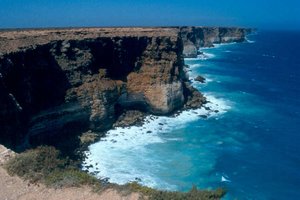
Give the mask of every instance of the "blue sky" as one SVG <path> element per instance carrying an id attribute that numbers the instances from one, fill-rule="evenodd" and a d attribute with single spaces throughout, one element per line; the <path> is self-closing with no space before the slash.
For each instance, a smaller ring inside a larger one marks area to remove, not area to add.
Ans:
<path id="1" fill-rule="evenodd" d="M 283 29 L 300 29 L 300 0 L 205 0 L 174 0 L 170 1 L 164 0 L 96 0 L 0 0 L 0 28 L 50 27 L 90 26 L 159 26 L 182 25 L 232 26 L 241 26 L 263 28 L 271 29 L 279 27 Z"/>

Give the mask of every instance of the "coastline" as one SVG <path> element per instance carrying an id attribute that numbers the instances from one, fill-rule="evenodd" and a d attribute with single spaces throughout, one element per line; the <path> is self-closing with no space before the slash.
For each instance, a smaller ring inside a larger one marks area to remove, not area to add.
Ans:
<path id="1" fill-rule="evenodd" d="M 58 136 L 62 140 L 66 137 L 76 136 L 90 130 L 100 133 L 111 128 L 114 123 L 124 110 L 137 110 L 156 115 L 167 115 L 177 111 L 186 105 L 191 108 L 199 108 L 205 101 L 201 93 L 191 86 L 184 70 L 183 56 L 187 57 L 186 47 L 196 48 L 202 46 L 212 46 L 213 42 L 223 43 L 244 41 L 248 29 L 238 28 L 196 27 L 164 28 L 106 28 L 47 30 L 29 30 L 5 32 L 1 32 L 1 40 L 0 78 L 1 106 L 0 119 L 6 123 L 0 124 L 3 130 L 0 142 L 14 148 L 19 147 L 21 142 L 31 145 L 48 144 L 53 145 L 54 141 L 48 141 L 53 136 Z M 190 58 L 194 52 L 188 52 Z M 135 45 L 138 49 L 130 48 Z M 125 49 L 128 55 L 124 54 Z"/>
<path id="2" fill-rule="evenodd" d="M 127 82 L 120 82 L 112 80 L 107 76 L 107 72 L 99 69 L 99 74 L 96 74 L 91 78 L 89 74 L 87 79 L 78 80 L 82 83 L 78 83 L 77 79 L 71 80 L 76 82 L 73 87 L 76 89 L 71 94 L 75 92 L 78 97 L 77 97 L 80 101 L 81 105 L 75 104 L 70 107 L 59 106 L 54 106 L 54 109 L 46 110 L 46 115 L 43 114 L 44 110 L 37 116 L 33 115 L 29 131 L 36 131 L 38 132 L 30 135 L 35 137 L 29 141 L 35 143 L 33 146 L 37 146 L 39 144 L 47 144 L 45 142 L 49 136 L 44 135 L 44 131 L 49 133 L 53 130 L 48 130 L 44 128 L 45 124 L 53 123 L 54 121 L 50 121 L 53 116 L 54 118 L 55 122 L 54 126 L 60 127 L 60 121 L 64 121 L 69 122 L 69 120 L 74 120 L 74 117 L 69 118 L 75 111 L 81 113 L 76 120 L 77 121 L 70 121 L 73 124 L 79 121 L 86 123 L 86 119 L 89 115 L 94 118 L 90 123 L 89 127 L 97 128 L 101 126 L 101 130 L 96 130 L 96 135 L 88 134 L 94 132 L 87 132 L 88 137 L 91 136 L 86 142 L 85 144 L 80 144 L 81 148 L 86 148 L 89 143 L 93 142 L 99 138 L 103 139 L 104 131 L 111 128 L 112 124 L 117 119 L 109 119 L 107 116 L 114 112 L 112 105 L 106 104 L 101 104 L 101 101 L 108 102 L 113 102 L 113 107 L 115 102 L 120 103 L 115 100 L 120 97 L 117 93 L 123 90 L 124 84 L 127 84 L 127 89 L 128 95 L 133 89 L 139 92 L 145 92 L 145 94 L 149 99 L 146 101 L 143 98 L 143 103 L 146 102 L 149 109 L 147 112 L 153 114 L 160 115 L 160 116 L 151 115 L 144 118 L 151 124 L 139 124 L 142 126 L 134 126 L 136 130 L 133 130 L 134 134 L 130 136 L 131 135 L 126 134 L 128 138 L 124 138 L 124 140 L 133 142 L 132 147 L 137 147 L 144 142 L 138 140 L 134 141 L 134 137 L 138 138 L 140 136 L 136 133 L 141 131 L 144 135 L 148 135 L 152 133 L 151 126 L 160 127 L 156 130 L 159 134 L 160 131 L 164 131 L 173 126 L 177 126 L 181 124 L 186 119 L 194 120 L 200 117 L 205 119 L 212 115 L 216 115 L 226 111 L 226 107 L 223 109 L 219 107 L 222 103 L 217 101 L 213 97 L 209 96 L 206 101 L 202 94 L 191 85 L 191 81 L 187 79 L 188 73 L 182 71 L 184 71 L 182 58 L 182 54 L 186 45 L 181 46 L 183 41 L 183 36 L 179 37 L 178 35 L 174 34 L 174 28 L 171 33 L 169 33 L 165 36 L 165 30 L 161 33 L 160 31 L 158 38 L 153 36 L 153 34 L 158 31 L 156 29 L 154 32 L 146 33 L 147 37 L 153 37 L 162 42 L 159 47 L 161 52 L 161 56 L 165 56 L 162 60 L 165 59 L 170 63 L 169 59 L 175 60 L 175 64 L 172 65 L 171 74 L 169 74 L 169 66 L 164 63 L 161 63 L 161 58 L 157 58 L 155 54 L 153 58 L 151 57 L 156 48 L 156 44 L 148 44 L 145 55 L 143 55 L 144 62 L 146 63 L 144 70 L 146 69 L 146 74 L 150 72 L 153 74 L 149 67 L 147 63 L 149 62 L 154 65 L 158 62 L 158 70 L 161 71 L 160 66 L 166 70 L 167 74 L 163 75 L 162 80 L 156 78 L 150 81 L 161 81 L 160 83 L 164 87 L 153 85 L 151 82 L 149 86 L 148 80 L 142 79 L 143 83 L 142 86 L 152 90 L 154 88 L 152 92 L 148 94 L 148 91 L 143 89 L 141 90 L 139 85 L 141 80 L 139 78 L 138 73 L 132 73 L 132 76 L 128 75 Z M 31 57 L 36 50 L 41 49 L 47 53 L 49 46 L 42 37 L 36 36 L 38 39 L 36 40 L 37 44 L 32 44 L 28 49 L 24 49 L 24 44 L 29 45 L 27 40 L 23 45 L 22 40 L 20 48 L 11 43 L 13 45 L 8 45 L 8 54 L 1 54 L 0 65 L 10 68 L 11 67 L 15 67 L 14 64 L 15 61 L 10 61 L 14 59 L 14 56 L 24 56 L 21 54 L 25 53 L 25 57 L 28 52 Z M 212 36 L 208 36 L 215 40 L 215 37 L 220 38 L 218 34 L 225 34 L 224 41 L 219 41 L 220 43 L 224 42 L 226 43 L 232 41 L 230 40 L 244 41 L 244 37 L 243 32 L 246 30 L 234 28 L 232 33 L 230 28 L 228 33 L 226 33 L 227 29 L 226 29 L 225 33 L 220 33 L 217 31 L 221 30 L 224 32 L 225 28 L 212 28 L 213 32 Z M 4 99 L 4 103 L 5 109 L 10 106 L 12 100 L 14 101 L 13 104 L 17 107 L 16 111 L 16 115 L 23 110 L 23 104 L 22 100 L 18 102 L 13 95 L 13 98 L 9 97 L 9 99 Z M 10 83 L 8 81 L 6 84 L 7 77 L 5 77 L 10 72 L 4 71 L 7 69 L 3 68 L 0 72 L 4 77 L 0 77 L 2 82 L 1 83 L 0 92 L 5 93 L 8 91 L 1 89 L 3 88 L 7 89 L 5 85 Z M 67 69 L 67 70 L 72 72 L 73 69 L 66 68 L 78 63 L 71 61 L 73 58 L 66 58 L 70 60 L 64 61 L 65 57 L 58 59 L 58 63 Z M 83 92 L 87 89 L 90 93 L 90 87 L 97 87 L 101 83 L 105 83 L 105 87 L 98 88 L 102 92 L 106 93 L 107 96 L 103 97 L 98 94 L 92 94 L 94 89 L 91 90 L 91 94 Z M 198 40 L 194 41 L 187 38 L 184 40 L 189 46 L 193 45 L 191 43 L 196 42 L 193 44 L 196 48 L 200 44 Z M 140 29 L 137 30 L 133 33 L 128 33 L 127 34 L 125 30 L 125 39 L 127 39 L 128 35 L 133 34 L 133 36 L 138 38 L 141 36 Z M 162 102 L 160 98 L 158 102 L 156 98 L 152 99 L 153 92 L 162 92 L 161 96 L 164 100 Z M 62 50 L 60 51 L 66 51 L 62 48 L 70 48 L 67 42 L 65 45 L 64 42 L 61 44 L 54 40 L 54 45 L 63 45 L 61 46 Z M 212 29 L 210 28 L 197 27 L 192 29 L 192 31 L 206 31 Z M 84 33 L 84 30 L 72 30 L 71 32 L 73 35 L 75 31 L 83 32 L 85 39 L 89 38 L 91 33 Z M 139 108 L 141 100 L 139 96 L 134 96 L 133 100 L 137 102 L 136 107 Z M 78 40 L 78 37 L 75 33 L 75 36 L 71 35 L 67 37 L 67 40 Z M 118 128 L 114 129 L 121 133 L 125 136 L 122 132 L 128 131 L 128 127 L 126 128 Z M 104 38 L 108 37 L 112 37 L 114 42 L 116 36 L 115 36 L 110 33 L 104 33 Z M 172 124 L 172 120 L 177 118 L 176 125 L 170 125 L 170 127 L 167 126 L 167 123 Z M 100 107 L 104 105 L 105 112 L 101 114 L 101 110 L 95 107 Z M 92 99 L 92 105 L 86 103 L 91 97 L 95 98 L 95 95 L 97 99 Z M 211 38 L 204 45 L 211 46 L 212 44 Z M 114 144 L 119 143 L 115 141 L 115 136 L 113 136 L 110 141 Z M 90 105 L 92 113 L 90 114 L 85 111 Z M 79 130 L 81 133 L 83 132 L 82 127 L 86 127 L 86 124 L 79 124 L 79 126 L 83 125 Z M 74 137 L 78 137 L 78 134 L 70 135 L 66 134 L 74 140 Z M 78 144 L 77 143 L 71 150 L 71 152 L 75 149 L 77 152 Z M 165 83 L 165 79 L 170 79 L 173 81 L 170 83 Z M 49 30 L 50 32 L 50 37 L 58 37 Z M 237 31 L 238 36 L 233 36 L 229 39 L 230 34 L 236 34 Z M 175 46 L 171 47 L 168 46 L 170 41 Z M 109 130 L 109 134 L 114 135 L 113 130 Z M 81 88 L 77 86 L 83 83 L 84 88 Z M 146 140 L 154 142 L 153 138 L 149 138 Z M 119 36 L 118 34 L 124 34 L 122 30 L 120 33 L 117 33 L 117 39 Z M 70 154 L 70 150 L 66 150 L 66 155 Z M 143 34 L 148 30 L 141 29 Z M 65 145 L 65 141 L 63 140 L 60 145 Z M 30 36 L 25 32 L 25 38 Z M 167 117 L 162 115 L 170 115 L 174 117 Z M 65 99 L 70 99 L 74 98 L 69 96 Z M 28 110 L 32 105 L 29 104 L 29 107 L 24 110 Z M 69 143 L 72 147 L 74 141 Z M 165 40 L 165 37 L 170 37 L 170 40 L 168 39 Z M 100 79 L 94 77 L 97 76 L 101 76 Z M 6 133 L 8 133 L 12 130 L 8 129 L 4 129 L 9 131 Z M 20 42 L 18 36 L 16 41 Z M 39 65 L 39 61 L 38 59 L 36 65 Z M 189 106 L 183 108 L 184 104 Z M 60 137 L 66 139 L 62 134 Z M 206 39 L 201 38 L 205 43 Z M 169 52 L 170 56 L 164 53 Z M 123 145 L 125 148 L 128 142 Z M 2 112 L 5 114 L 6 110 L 3 110 Z M 53 55 L 52 49 L 49 50 Z M 75 78 L 72 74 L 71 79 Z M 190 29 L 185 27 L 181 29 Z M 93 43 L 98 40 L 92 40 Z M 77 87 L 80 89 L 76 92 Z M 96 36 L 92 34 L 92 38 Z M 167 102 L 171 101 L 171 104 L 167 103 Z M 160 141 L 156 140 L 156 142 L 164 142 Z M 139 181 L 138 177 L 135 181 Z M 57 115 L 60 118 L 55 118 Z M 32 107 L 36 110 L 38 108 Z M 166 123 L 169 119 L 171 121 Z M 149 125 L 150 129 L 146 127 Z M 65 105 L 70 106 L 68 103 Z M 206 102 L 205 106 L 202 105 Z M 39 32 L 34 34 L 40 34 Z M 2 42 L 6 42 L 4 39 Z M 46 47 L 42 46 L 46 44 Z M 194 57 L 189 59 L 195 59 Z M 184 69 L 188 71 L 190 69 Z M 176 70 L 174 73 L 172 70 Z M 132 83 L 128 82 L 132 80 Z M 66 93 L 69 95 L 69 91 Z M 130 102 L 133 99 L 129 99 Z M 9 115 L 4 117 L 10 117 Z M 59 121 L 58 125 L 56 121 Z M 31 124 L 35 124 L 33 127 Z M 87 166 L 91 166 L 88 163 Z M 8 64 L 5 62 L 9 61 Z M 45 66 L 49 67 L 48 64 Z M 112 97 L 113 100 L 109 99 Z M 6 33 L 4 31 L 4 36 Z M 50 45 L 53 45 L 51 42 Z M 175 32 L 176 34 L 177 28 Z M 7 50 L 3 50 L 4 52 Z M 71 129 L 71 131 L 75 129 Z M 11 41 L 15 42 L 14 40 Z M 19 98 L 18 96 L 15 97 Z M 17 134 L 18 132 L 14 133 Z M 94 170 L 97 171 L 98 169 Z M 70 50 L 73 51 L 73 49 Z"/>
<path id="3" fill-rule="evenodd" d="M 142 151 L 144 146 L 168 142 L 164 139 L 160 138 L 160 135 L 170 132 L 185 126 L 185 124 L 191 123 L 200 119 L 217 118 L 231 109 L 230 105 L 222 99 L 218 99 L 208 93 L 202 93 L 207 100 L 207 102 L 199 108 L 184 108 L 168 116 L 164 116 L 146 115 L 143 121 L 130 126 L 116 127 L 106 132 L 104 137 L 89 145 L 87 150 L 84 151 L 85 157 L 82 164 L 82 169 L 86 171 L 100 179 L 103 179 L 112 183 L 123 185 L 124 184 L 137 181 L 139 184 L 158 189 L 177 190 L 176 186 L 164 185 L 164 183 L 156 184 L 162 180 L 152 180 L 151 177 L 144 177 L 142 172 L 140 173 L 131 174 L 131 172 L 125 172 L 126 169 L 120 169 L 116 163 L 111 162 L 111 157 L 116 156 L 116 160 L 122 160 L 122 156 L 119 152 L 124 152 L 124 156 L 130 153 L 131 149 L 137 149 L 142 148 L 138 151 Z M 201 64 L 195 64 L 195 66 L 188 65 L 187 70 L 187 74 L 192 85 L 194 86 L 198 84 L 202 85 L 207 83 L 213 81 L 203 75 L 206 81 L 202 83 L 195 81 L 195 77 L 201 74 L 193 74 L 193 68 L 201 67 Z M 185 58 L 185 60 L 205 60 L 213 58 L 213 54 L 203 52 L 203 55 L 210 55 L 205 58 L 199 56 L 196 58 Z M 218 44 L 213 47 L 204 48 L 200 48 L 199 51 L 207 49 L 218 48 L 224 44 Z M 110 172 L 110 168 L 115 168 L 116 172 Z M 223 45 L 234 45 L 237 43 L 227 43 Z M 124 176 L 117 172 L 118 171 L 124 171 Z M 177 138 L 170 139 L 174 141 L 180 140 Z"/>

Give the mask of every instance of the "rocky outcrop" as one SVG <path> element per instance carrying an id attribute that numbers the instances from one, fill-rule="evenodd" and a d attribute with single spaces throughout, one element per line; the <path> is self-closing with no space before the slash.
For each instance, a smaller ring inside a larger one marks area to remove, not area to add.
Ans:
<path id="1" fill-rule="evenodd" d="M 211 47 L 214 45 L 213 44 L 237 42 L 241 42 L 245 41 L 245 37 L 250 31 L 251 33 L 251 29 L 240 28 L 234 27 L 230 28 L 226 27 L 182 27 L 181 26 L 180 31 L 184 46 L 183 53 L 184 56 L 189 58 L 193 58 L 197 57 L 198 53 L 198 49 L 201 47 Z"/>
<path id="2" fill-rule="evenodd" d="M 81 29 L 59 30 L 29 31 L 13 31 L 9 34 L 5 32 L 1 33 L 0 84 L 1 97 L 0 102 L 1 107 L 0 112 L 1 139 L 0 143 L 7 143 L 27 135 L 30 143 L 37 143 L 41 141 L 49 141 L 58 137 L 72 133 L 74 134 L 88 130 L 100 131 L 110 128 L 124 109 L 138 109 L 156 114 L 168 114 L 181 107 L 184 103 L 183 88 L 181 80 L 183 61 L 181 54 L 182 50 L 182 43 L 177 30 L 173 29 Z"/>
<path id="3" fill-rule="evenodd" d="M 200 107 L 207 102 L 205 97 L 204 97 L 202 93 L 201 93 L 196 89 L 188 82 L 185 82 L 184 84 L 185 90 L 186 102 L 184 106 L 187 109 L 195 109 Z"/>
<path id="4" fill-rule="evenodd" d="M 114 124 L 113 126 L 116 127 L 126 127 L 134 125 L 141 125 L 145 117 L 145 113 L 142 112 L 137 110 L 127 110 L 129 111 L 125 111 L 117 120 Z"/>
<path id="5" fill-rule="evenodd" d="M 199 75 L 194 79 L 194 80 L 201 83 L 205 83 L 205 78 Z"/>
<path id="6" fill-rule="evenodd" d="M 48 142 L 52 140 L 63 139 L 65 135 L 72 135 L 90 130 L 99 131 L 109 129 L 120 115 L 127 110 L 133 109 L 160 115 L 169 114 L 183 107 L 186 102 L 187 108 L 196 108 L 205 103 L 205 98 L 187 82 L 182 53 L 190 44 L 193 51 L 200 46 L 212 44 L 212 42 L 225 42 L 242 40 L 243 35 L 239 29 L 229 30 L 218 28 L 201 28 L 189 27 L 175 28 L 97 28 L 50 30 L 29 30 L 0 32 L 0 142 L 12 146 L 26 137 L 30 143 Z"/>

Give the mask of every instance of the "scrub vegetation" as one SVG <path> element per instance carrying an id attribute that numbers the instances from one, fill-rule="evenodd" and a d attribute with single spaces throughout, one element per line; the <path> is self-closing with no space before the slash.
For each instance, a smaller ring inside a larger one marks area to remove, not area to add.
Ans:
<path id="1" fill-rule="evenodd" d="M 119 185 L 106 183 L 100 181 L 91 175 L 85 172 L 80 170 L 78 163 L 73 161 L 68 158 L 62 157 L 59 151 L 53 147 L 45 146 L 41 146 L 34 149 L 28 150 L 14 157 L 7 163 L 5 167 L 10 175 L 16 175 L 32 183 L 38 184 L 41 183 L 47 186 L 56 188 L 69 187 L 79 187 L 85 185 L 91 186 L 96 192 L 102 191 L 106 188 L 113 188 L 121 192 L 139 192 L 145 199 L 154 200 L 206 200 L 219 199 L 225 195 L 225 191 L 223 189 L 219 189 L 211 191 L 207 190 L 200 190 L 194 187 L 188 192 L 162 191 L 147 187 L 134 182 L 123 185 Z"/>

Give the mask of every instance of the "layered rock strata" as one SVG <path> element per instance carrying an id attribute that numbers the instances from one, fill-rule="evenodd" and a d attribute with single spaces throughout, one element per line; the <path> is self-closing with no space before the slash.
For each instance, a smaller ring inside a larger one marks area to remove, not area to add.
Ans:
<path id="1" fill-rule="evenodd" d="M 183 27 L 175 27 L 171 28 L 97 28 L 5 31 L 0 32 L 0 142 L 13 146 L 26 137 L 32 143 L 40 141 L 50 141 L 58 138 L 63 139 L 65 135 L 74 134 L 90 130 L 101 131 L 111 128 L 116 119 L 126 110 L 133 109 L 160 115 L 169 114 L 183 107 L 184 103 L 188 108 L 196 108 L 205 103 L 205 98 L 189 84 L 184 69 L 183 55 L 191 57 L 185 51 L 190 44 L 197 48 L 204 45 L 208 46 L 214 42 L 242 41 L 244 36 L 239 30 L 243 29 L 228 30 L 218 29 L 218 38 L 212 38 L 217 28 Z"/>
<path id="2" fill-rule="evenodd" d="M 183 54 L 185 57 L 192 58 L 197 57 L 199 47 L 213 47 L 213 44 L 228 43 L 237 42 L 241 42 L 245 41 L 245 36 L 252 31 L 251 29 L 232 27 L 181 27 L 180 30 L 181 37 L 183 41 L 184 45 Z"/>

